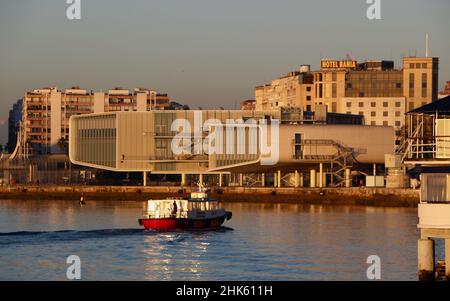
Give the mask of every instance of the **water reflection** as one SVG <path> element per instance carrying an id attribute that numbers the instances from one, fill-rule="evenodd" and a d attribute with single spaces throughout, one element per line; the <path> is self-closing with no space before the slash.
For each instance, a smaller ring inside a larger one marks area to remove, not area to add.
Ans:
<path id="1" fill-rule="evenodd" d="M 233 218 L 225 224 L 235 231 L 157 233 L 141 229 L 136 222 L 142 211 L 143 202 L 131 202 L 87 201 L 86 206 L 79 206 L 78 201 L 0 201 L 0 280 L 62 280 L 65 276 L 65 260 L 70 253 L 80 255 L 83 263 L 83 279 L 88 280 L 347 280 L 365 280 L 367 256 L 374 254 L 382 258 L 382 276 L 384 280 L 416 280 L 417 213 L 415 209 L 309 205 L 295 204 L 271 204 L 229 203 L 224 206 L 233 212 Z M 33 231 L 30 233 L 11 233 L 18 231 Z"/>

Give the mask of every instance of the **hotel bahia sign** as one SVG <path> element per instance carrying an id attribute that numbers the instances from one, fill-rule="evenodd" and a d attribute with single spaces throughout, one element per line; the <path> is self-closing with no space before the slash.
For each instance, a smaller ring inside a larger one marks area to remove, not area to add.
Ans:
<path id="1" fill-rule="evenodd" d="M 322 60 L 321 63 L 321 69 L 356 69 L 357 65 L 357 61 L 355 60 Z"/>

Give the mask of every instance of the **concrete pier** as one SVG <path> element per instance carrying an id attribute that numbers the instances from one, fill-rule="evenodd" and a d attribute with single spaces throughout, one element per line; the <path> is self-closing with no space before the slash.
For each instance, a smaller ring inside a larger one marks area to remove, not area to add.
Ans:
<path id="1" fill-rule="evenodd" d="M 311 188 L 315 188 L 316 186 L 316 170 L 312 169 L 314 170 L 310 170 L 310 186 Z"/>
<path id="2" fill-rule="evenodd" d="M 418 261 L 419 281 L 435 281 L 434 267 L 435 269 L 434 250 L 434 241 L 431 239 L 418 239 Z"/>
<path id="3" fill-rule="evenodd" d="M 320 163 L 319 168 L 319 187 L 322 188 L 323 188 L 324 184 L 324 180 L 323 167 L 323 163 Z"/>
<path id="4" fill-rule="evenodd" d="M 219 174 L 219 184 L 218 182 L 219 187 L 223 187 L 223 174 Z"/>
<path id="5" fill-rule="evenodd" d="M 147 172 L 144 171 L 143 174 L 143 186 L 146 187 L 147 185 L 147 180 L 148 176 Z"/>
<path id="6" fill-rule="evenodd" d="M 346 188 L 350 188 L 351 186 L 351 170 L 347 168 L 346 170 L 345 168 L 345 186 Z"/>

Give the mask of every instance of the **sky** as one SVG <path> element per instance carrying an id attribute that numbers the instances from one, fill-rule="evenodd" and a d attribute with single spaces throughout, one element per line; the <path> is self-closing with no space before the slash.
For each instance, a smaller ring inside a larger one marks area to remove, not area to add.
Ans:
<path id="1" fill-rule="evenodd" d="M 100 91 L 116 87 L 132 88 L 145 87 L 169 94 L 172 100 L 187 104 L 192 108 L 238 108 L 241 101 L 254 98 L 254 87 L 299 68 L 300 64 L 311 64 L 313 69 L 318 69 L 322 58 L 344 58 L 348 55 L 359 61 L 370 59 L 392 59 L 401 69 L 401 57 L 411 55 L 424 56 L 425 32 L 430 34 L 430 56 L 440 57 L 440 89 L 450 77 L 450 0 L 381 0 L 381 20 L 368 20 L 366 12 L 369 6 L 365 0 L 177 0 L 81 0 L 81 20 L 67 20 L 66 11 L 69 6 L 65 0 L 0 0 L 0 126 L 7 119 L 9 108 L 27 91 L 41 87 L 55 86 L 61 89 L 77 86 Z M 6 143 L 5 129 L 0 130 L 0 144 Z"/>

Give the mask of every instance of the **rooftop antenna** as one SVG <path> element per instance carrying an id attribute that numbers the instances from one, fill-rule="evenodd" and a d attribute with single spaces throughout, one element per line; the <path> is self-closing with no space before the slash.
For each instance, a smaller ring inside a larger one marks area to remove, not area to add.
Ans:
<path id="1" fill-rule="evenodd" d="M 427 32 L 426 34 L 425 49 L 425 57 L 428 57 L 429 55 L 429 36 Z"/>

